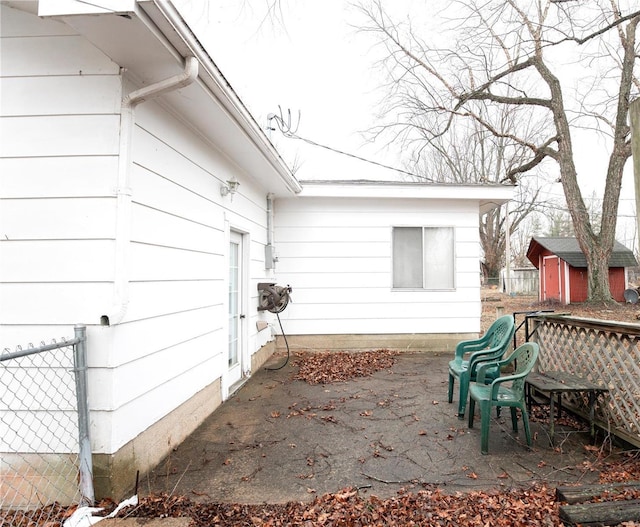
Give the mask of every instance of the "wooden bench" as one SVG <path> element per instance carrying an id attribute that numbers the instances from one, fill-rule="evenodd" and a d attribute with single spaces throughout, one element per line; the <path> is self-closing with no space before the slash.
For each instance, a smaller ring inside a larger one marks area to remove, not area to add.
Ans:
<path id="1" fill-rule="evenodd" d="M 580 486 L 573 486 L 557 487 L 556 492 L 556 501 L 561 502 L 566 502 L 566 505 L 561 505 L 559 509 L 559 517 L 567 525 L 617 525 L 623 522 L 640 521 L 640 500 L 624 500 L 618 501 L 614 500 L 584 503 L 580 503 L 598 497 L 606 492 L 611 496 L 621 493 L 628 489 L 640 490 L 640 482 L 634 480 L 633 482 Z"/>
<path id="2" fill-rule="evenodd" d="M 544 373 L 533 372 L 528 375 L 526 379 L 525 390 L 528 410 L 530 414 L 533 401 L 533 390 L 549 394 L 550 416 L 549 436 L 552 446 L 554 441 L 554 414 L 555 398 L 557 395 L 558 409 L 558 417 L 561 417 L 562 407 L 562 394 L 573 392 L 586 392 L 588 395 L 589 415 L 591 436 L 594 437 L 595 433 L 595 427 L 594 423 L 595 413 L 595 405 L 597 398 L 600 394 L 608 392 L 608 389 L 604 388 L 575 375 L 569 373 L 557 371 L 548 371 Z"/>

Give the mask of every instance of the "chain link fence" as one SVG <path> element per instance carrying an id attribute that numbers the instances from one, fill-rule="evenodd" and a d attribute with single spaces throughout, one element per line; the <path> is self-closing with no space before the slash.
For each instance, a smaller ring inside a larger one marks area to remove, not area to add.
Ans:
<path id="1" fill-rule="evenodd" d="M 75 338 L 38 346 L 18 347 L 13 351 L 6 349 L 0 355 L 0 527 L 22 524 L 27 510 L 31 521 L 46 523 L 56 508 L 51 505 L 92 504 L 94 500 L 91 457 L 88 429 L 88 414 L 86 382 L 86 328 L 78 325 L 75 329 Z"/>

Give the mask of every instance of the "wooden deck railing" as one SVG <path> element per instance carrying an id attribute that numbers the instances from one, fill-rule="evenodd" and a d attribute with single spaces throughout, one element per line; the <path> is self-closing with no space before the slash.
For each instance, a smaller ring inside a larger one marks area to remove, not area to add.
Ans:
<path id="1" fill-rule="evenodd" d="M 602 428 L 636 446 L 640 447 L 640 325 L 572 317 L 567 315 L 538 314 L 527 318 L 529 339 L 540 344 L 539 370 L 543 372 L 555 370 L 572 373 L 608 389 L 609 393 L 601 398 L 596 409 L 596 423 Z M 587 403 L 577 394 L 568 404 L 580 413 L 586 413 Z"/>

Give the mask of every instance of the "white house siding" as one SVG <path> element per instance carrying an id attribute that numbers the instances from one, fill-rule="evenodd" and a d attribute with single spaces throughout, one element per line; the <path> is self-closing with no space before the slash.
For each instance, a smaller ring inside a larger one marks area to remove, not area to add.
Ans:
<path id="1" fill-rule="evenodd" d="M 110 429 L 97 433 L 98 437 L 111 437 L 111 445 L 105 445 L 106 451 L 114 451 L 211 383 L 221 378 L 226 368 L 227 352 L 228 229 L 236 229 L 245 234 L 250 256 L 247 260 L 248 292 L 245 300 L 248 317 L 245 324 L 246 358 L 255 352 L 271 335 L 267 331 L 258 336 L 256 328 L 257 282 L 265 279 L 264 248 L 266 241 L 266 192 L 252 189 L 249 181 L 233 164 L 182 123 L 162 110 L 158 104 L 151 102 L 136 109 L 136 127 L 134 137 L 134 166 L 131 179 L 132 199 L 132 220 L 129 286 L 129 304 L 122 322 L 114 331 L 116 336 L 108 367 L 101 374 L 111 378 L 107 385 L 113 386 L 113 401 L 104 400 L 96 406 L 112 416 L 101 420 Z M 241 182 L 239 192 L 232 199 L 220 195 L 220 184 L 233 175 Z"/>
<path id="2" fill-rule="evenodd" d="M 0 71 L 2 87 L 0 102 L 0 316 L 3 344 L 34 342 L 73 335 L 72 324 L 98 321 L 105 302 L 111 302 L 113 274 L 112 255 L 115 232 L 115 188 L 118 149 L 120 88 L 119 67 L 62 24 L 43 20 L 22 11 L 2 6 L 0 16 Z"/>
<path id="3" fill-rule="evenodd" d="M 270 330 L 257 331 L 256 322 L 269 316 L 257 312 L 257 283 L 270 279 L 263 260 L 266 241 L 266 190 L 239 170 L 235 164 L 159 101 L 148 101 L 136 106 L 132 145 L 130 242 L 126 243 L 125 287 L 123 297 L 114 293 L 119 278 L 116 257 L 117 194 L 121 99 L 135 86 L 123 81 L 118 65 L 65 25 L 2 6 L 2 105 L 0 247 L 2 346 L 8 346 L 72 335 L 74 323 L 88 324 L 89 376 L 92 446 L 95 454 L 112 454 L 206 387 L 221 384 L 223 393 L 211 401 L 211 412 L 230 388 L 226 386 L 228 241 L 230 228 L 245 234 L 247 288 L 244 301 L 247 316 L 243 326 L 245 360 L 272 338 Z M 242 185 L 233 200 L 220 195 L 220 184 L 234 175 Z M 169 437 L 156 439 L 168 449 L 190 431 L 177 430 Z"/>
<path id="4" fill-rule="evenodd" d="M 292 335 L 371 334 L 424 334 L 475 333 L 479 331 L 480 302 L 478 218 L 478 203 L 471 201 L 412 199 L 367 199 L 326 197 L 299 197 L 277 200 L 275 218 L 279 281 L 293 286 L 293 302 L 282 316 L 285 333 Z M 391 284 L 391 250 L 392 230 L 393 226 L 450 226 L 455 228 L 455 289 L 448 291 L 393 291 Z"/>
<path id="5" fill-rule="evenodd" d="M 9 348 L 73 336 L 73 325 L 77 323 L 96 324 L 112 300 L 114 275 L 113 256 L 116 210 L 115 190 L 117 178 L 121 91 L 120 68 L 83 39 L 60 23 L 42 20 L 22 11 L 0 5 L 0 346 Z M 35 447 L 39 453 L 55 451 L 58 455 L 77 448 L 77 438 L 56 430 L 57 445 L 47 438 L 49 445 L 12 445 L 25 454 Z M 37 482 L 30 469 L 25 469 L 27 481 Z M 91 392 L 110 391 L 108 386 L 94 386 Z M 64 422 L 68 416 L 61 412 L 51 418 Z M 72 494 L 60 489 L 59 499 Z M 63 455 L 55 462 L 64 465 L 67 458 Z M 50 492 L 41 494 L 39 489 L 36 495 L 54 498 Z"/>

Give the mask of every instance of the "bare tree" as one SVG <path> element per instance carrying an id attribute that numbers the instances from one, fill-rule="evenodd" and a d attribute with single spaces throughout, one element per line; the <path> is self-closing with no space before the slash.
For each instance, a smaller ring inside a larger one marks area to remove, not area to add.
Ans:
<path id="1" fill-rule="evenodd" d="M 494 209 L 483 216 L 480 222 L 480 239 L 484 254 L 482 266 L 485 276 L 489 278 L 497 277 L 505 263 L 505 258 L 512 258 L 513 254 L 506 255 L 507 224 L 510 238 L 523 227 L 527 225 L 528 218 L 537 211 L 536 201 L 540 188 L 530 189 L 523 185 L 519 185 L 517 191 L 517 195 L 511 204 L 508 224 L 506 216 L 506 207 L 501 207 Z"/>
<path id="2" fill-rule="evenodd" d="M 497 137 L 503 138 L 512 146 L 519 145 L 527 150 L 527 157 L 504 166 L 502 180 L 513 182 L 546 160 L 557 162 L 561 182 L 576 236 L 587 261 L 589 301 L 611 301 L 608 277 L 608 263 L 614 241 L 623 168 L 631 153 L 627 113 L 632 91 L 639 88 L 633 71 L 638 55 L 636 34 L 640 11 L 621 4 L 625 0 L 595 0 L 591 3 L 572 0 L 535 0 L 528 2 L 513 0 L 469 0 L 453 2 L 457 19 L 451 21 L 455 31 L 451 45 L 443 49 L 417 35 L 410 24 L 403 25 L 392 20 L 383 7 L 382 0 L 374 0 L 362 9 L 368 20 L 368 30 L 376 33 L 386 47 L 388 70 L 392 80 L 386 111 L 392 114 L 396 124 L 382 126 L 385 132 L 392 131 L 394 139 L 404 141 L 433 140 L 449 132 L 453 123 L 461 119 L 474 121 Z M 594 223 L 585 204 L 579 184 L 572 133 L 577 127 L 588 128 L 606 135 L 610 149 L 599 225 Z M 548 123 L 544 137 L 527 136 L 500 129 L 494 109 L 506 106 L 524 114 L 522 121 L 534 117 Z M 572 92 L 574 78 L 567 82 L 566 71 L 580 76 L 584 93 Z M 430 123 L 427 130 L 424 126 L 425 118 Z"/>
<path id="3" fill-rule="evenodd" d="M 574 231 L 570 215 L 566 210 L 559 208 L 549 208 L 547 213 L 548 225 L 546 233 L 547 236 L 556 237 L 574 236 Z"/>
<path id="4" fill-rule="evenodd" d="M 497 185 L 504 166 L 513 164 L 526 155 L 525 149 L 519 145 L 512 149 L 504 137 L 497 137 L 475 122 L 454 124 L 447 135 L 442 135 L 417 144 L 414 150 L 411 169 L 414 174 L 422 175 L 428 181 L 468 184 L 481 183 Z M 498 279 L 505 262 L 506 237 L 513 235 L 529 215 L 538 208 L 537 198 L 540 191 L 538 184 L 532 185 L 530 179 L 540 180 L 536 178 L 522 178 L 519 184 L 515 206 L 510 208 L 508 223 L 506 216 L 508 208 L 504 206 L 494 209 L 482 217 L 480 223 L 480 237 L 483 255 L 482 269 L 485 280 Z M 513 120 L 514 112 L 507 107 L 502 110 L 501 130 L 515 130 L 517 125 Z"/>
<path id="5" fill-rule="evenodd" d="M 528 250 L 532 237 L 541 233 L 541 226 L 544 216 L 538 211 L 527 216 L 521 223 L 518 229 L 513 232 L 510 242 L 511 254 L 511 261 L 515 267 L 530 267 L 531 264 L 527 257 Z"/>

